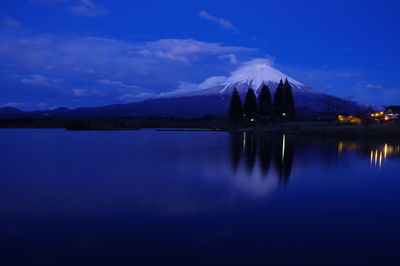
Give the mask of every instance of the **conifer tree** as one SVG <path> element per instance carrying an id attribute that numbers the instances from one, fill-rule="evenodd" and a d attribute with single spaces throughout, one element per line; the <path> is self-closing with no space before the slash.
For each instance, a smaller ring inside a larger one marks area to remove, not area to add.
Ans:
<path id="1" fill-rule="evenodd" d="M 229 109 L 229 118 L 231 122 L 239 122 L 242 118 L 243 114 L 242 105 L 240 97 L 236 88 L 235 88 L 232 93 Z"/>
<path id="2" fill-rule="evenodd" d="M 283 100 L 284 94 L 284 85 L 281 79 L 279 83 L 279 84 L 275 91 L 274 98 L 274 110 L 278 118 L 281 118 L 284 111 L 283 109 L 284 99 Z"/>
<path id="3" fill-rule="evenodd" d="M 283 111 L 286 115 L 287 120 L 288 119 L 292 119 L 294 115 L 295 107 L 293 95 L 291 86 L 287 79 L 286 78 L 283 88 Z"/>
<path id="4" fill-rule="evenodd" d="M 259 116 L 263 121 L 267 120 L 271 117 L 272 113 L 272 103 L 270 91 L 267 85 L 263 84 L 259 95 L 258 98 L 258 108 Z"/>
<path id="5" fill-rule="evenodd" d="M 257 100 L 255 95 L 253 89 L 249 88 L 246 94 L 245 102 L 243 108 L 243 112 L 247 119 L 251 119 L 249 120 L 256 118 L 257 112 Z"/>

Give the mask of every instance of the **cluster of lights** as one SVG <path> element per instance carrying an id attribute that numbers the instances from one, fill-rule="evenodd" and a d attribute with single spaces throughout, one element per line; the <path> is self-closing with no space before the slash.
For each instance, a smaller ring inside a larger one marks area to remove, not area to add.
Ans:
<path id="1" fill-rule="evenodd" d="M 371 117 L 377 120 L 383 119 L 384 121 L 388 121 L 396 118 L 396 116 L 393 116 L 395 115 L 388 113 L 390 114 L 385 114 L 385 112 L 376 112 L 378 113 L 373 113 L 372 112 Z"/>
<path id="2" fill-rule="evenodd" d="M 384 112 L 378 112 L 376 113 L 372 113 L 371 116 L 375 118 L 382 118 L 384 116 Z"/>

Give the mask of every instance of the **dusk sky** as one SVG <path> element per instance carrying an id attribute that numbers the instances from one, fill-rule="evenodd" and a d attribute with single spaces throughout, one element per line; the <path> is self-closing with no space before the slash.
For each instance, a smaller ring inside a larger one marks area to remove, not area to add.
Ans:
<path id="1" fill-rule="evenodd" d="M 126 103 L 156 97 L 163 93 L 185 88 L 193 88 L 210 77 L 228 76 L 233 71 L 252 60 L 265 59 L 276 68 L 308 86 L 323 92 L 342 97 L 352 96 L 361 103 L 377 105 L 400 105 L 400 52 L 400 32 L 399 1 L 336 0 L 332 1 L 311 0 L 299 1 L 280 0 L 258 1 L 179 1 L 45 0 L 1 0 L 0 8 L 0 106 L 13 106 L 23 110 L 46 109 L 62 106 L 70 107 L 103 105 L 117 103 Z"/>

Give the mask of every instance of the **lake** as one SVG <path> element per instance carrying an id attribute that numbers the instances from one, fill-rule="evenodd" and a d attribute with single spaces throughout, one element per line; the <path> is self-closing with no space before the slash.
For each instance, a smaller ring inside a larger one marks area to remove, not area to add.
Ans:
<path id="1" fill-rule="evenodd" d="M 400 142 L 371 140 L 361 141 L 247 133 L 159 131 L 153 130 L 127 131 L 87 131 L 77 132 L 54 129 L 7 129 L 0 132 L 0 265 L 263 265 L 400 265 Z"/>

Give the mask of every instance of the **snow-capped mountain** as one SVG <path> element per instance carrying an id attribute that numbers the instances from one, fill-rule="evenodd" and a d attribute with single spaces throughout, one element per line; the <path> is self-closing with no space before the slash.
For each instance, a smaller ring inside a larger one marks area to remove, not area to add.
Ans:
<path id="1" fill-rule="evenodd" d="M 204 82 L 198 85 L 201 89 L 174 96 L 214 95 L 230 96 L 234 88 L 238 89 L 239 94 L 245 94 L 250 87 L 258 94 L 263 84 L 267 85 L 269 87 L 271 94 L 273 94 L 280 81 L 288 80 L 292 87 L 294 95 L 303 94 L 319 94 L 321 93 L 309 87 L 276 69 L 269 64 L 267 60 L 259 59 L 246 63 L 241 67 L 231 73 L 230 77 L 221 77 L 216 80 L 220 82 L 204 89 L 204 84 L 207 84 L 208 79 Z"/>
<path id="2" fill-rule="evenodd" d="M 317 116 L 318 112 L 324 111 L 328 100 L 344 101 L 337 98 L 317 91 L 292 78 L 271 66 L 266 60 L 258 59 L 245 63 L 227 77 L 221 76 L 211 77 L 199 84 L 185 83 L 185 87 L 179 88 L 178 90 L 162 94 L 157 98 L 144 101 L 125 104 L 118 104 L 94 108 L 60 109 L 32 112 L 27 113 L 14 111 L 12 114 L 0 111 L 0 117 L 57 117 L 65 118 L 88 117 L 143 116 L 168 116 L 192 118 L 207 115 L 226 115 L 229 107 L 229 103 L 232 92 L 235 87 L 243 98 L 249 88 L 251 88 L 258 94 L 262 85 L 267 84 L 273 97 L 276 88 L 281 80 L 287 79 L 292 87 L 296 108 L 297 114 L 307 114 L 310 116 Z"/>

